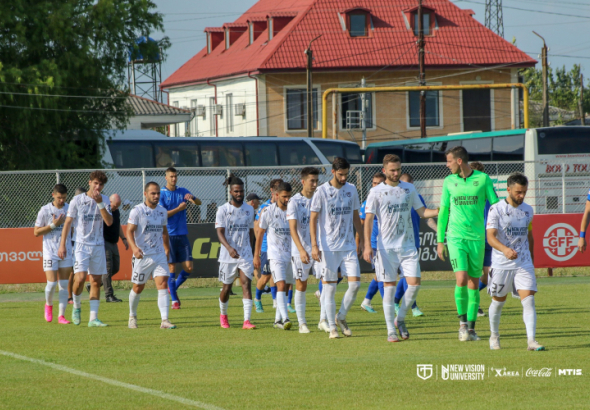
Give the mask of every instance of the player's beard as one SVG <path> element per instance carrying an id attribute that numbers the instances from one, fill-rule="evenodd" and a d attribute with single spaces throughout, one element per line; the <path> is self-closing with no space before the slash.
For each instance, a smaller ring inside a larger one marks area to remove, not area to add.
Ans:
<path id="1" fill-rule="evenodd" d="M 390 182 L 397 183 L 399 183 L 400 177 L 396 177 L 392 175 L 390 177 L 388 174 L 387 178 Z"/>
<path id="2" fill-rule="evenodd" d="M 239 200 L 235 197 L 233 195 L 231 196 L 232 200 L 235 204 L 242 205 L 243 203 L 244 198 L 243 197 Z"/>
<path id="3" fill-rule="evenodd" d="M 524 201 L 524 198 L 520 199 L 520 200 L 516 198 L 515 198 L 512 196 L 510 196 L 511 199 L 513 203 L 517 205 L 521 205 Z"/>

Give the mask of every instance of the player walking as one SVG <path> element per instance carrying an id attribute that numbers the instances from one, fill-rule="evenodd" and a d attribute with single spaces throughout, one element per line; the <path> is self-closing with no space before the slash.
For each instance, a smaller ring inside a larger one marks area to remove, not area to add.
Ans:
<path id="1" fill-rule="evenodd" d="M 489 283 L 488 292 L 493 299 L 489 309 L 489 315 L 491 331 L 490 346 L 491 350 L 500 350 L 499 326 L 502 308 L 509 292 L 520 298 L 523 308 L 523 319 L 525 324 L 528 342 L 528 350 L 537 351 L 546 349 L 535 340 L 536 328 L 536 313 L 534 296 L 537 290 L 533 259 L 534 255 L 534 247 L 532 230 L 533 208 L 524 202 L 528 187 L 528 180 L 522 173 L 514 173 L 507 178 L 507 189 L 508 197 L 503 201 L 497 203 L 490 208 L 487 224 L 487 233 L 488 241 L 493 248 L 492 255 L 492 265 L 489 275 Z"/>
<path id="2" fill-rule="evenodd" d="M 231 200 L 218 209 L 215 224 L 218 237 L 222 246 L 219 257 L 219 280 L 224 284 L 219 299 L 221 328 L 230 328 L 227 313 L 228 304 L 233 283 L 238 276 L 242 284 L 244 317 L 243 329 L 255 329 L 255 325 L 250 322 L 252 307 L 252 298 L 251 285 L 254 269 L 251 242 L 254 236 L 254 221 L 255 213 L 254 208 L 244 202 L 244 183 L 240 178 L 230 175 L 224 183 L 224 186 L 229 187 Z"/>
<path id="3" fill-rule="evenodd" d="M 379 219 L 379 233 L 377 245 L 377 251 L 374 261 L 378 281 L 384 283 L 383 307 L 388 331 L 388 342 L 399 342 L 395 330 L 397 326 L 402 339 L 409 339 L 409 333 L 405 324 L 405 315 L 415 301 L 421 284 L 421 276 L 418 251 L 415 245 L 414 230 L 410 209 L 414 209 L 421 218 L 432 218 L 438 216 L 438 211 L 425 208 L 413 184 L 405 182 L 400 182 L 401 170 L 401 160 L 397 155 L 389 154 L 383 158 L 383 171 L 386 177 L 385 183 L 378 185 L 370 190 L 367 201 L 364 231 L 366 237 L 370 236 L 375 216 Z M 398 268 L 409 284 L 398 313 L 395 319 L 394 295 Z M 369 263 L 373 262 L 373 251 L 369 246 L 364 249 L 364 259 Z"/>
<path id="4" fill-rule="evenodd" d="M 276 190 L 276 202 L 263 210 L 259 219 L 259 229 L 256 235 L 256 248 L 254 260 L 254 267 L 261 269 L 261 260 L 260 255 L 264 234 L 268 232 L 267 239 L 269 264 L 272 278 L 277 288 L 277 306 L 274 327 L 280 329 L 289 330 L 292 325 L 288 317 L 287 300 L 286 294 L 287 290 L 287 284 L 293 284 L 294 280 L 291 262 L 291 238 L 289 224 L 287 220 L 287 208 L 292 190 L 290 183 L 281 182 Z"/>
<path id="5" fill-rule="evenodd" d="M 52 322 L 53 316 L 53 299 L 56 286 L 59 282 L 59 309 L 58 324 L 70 324 L 65 318 L 65 312 L 68 302 L 68 284 L 70 275 L 73 269 L 71 238 L 69 234 L 66 241 L 66 255 L 63 260 L 58 256 L 58 252 L 62 231 L 69 205 L 65 202 L 67 198 L 67 187 L 62 184 L 56 184 L 52 193 L 53 201 L 41 208 L 36 219 L 34 233 L 36 237 L 43 235 L 43 268 L 46 274 L 47 284 L 45 290 L 45 321 Z"/>
<path id="6" fill-rule="evenodd" d="M 318 184 L 319 176 L 319 169 L 311 167 L 306 167 L 301 170 L 302 191 L 291 198 L 288 204 L 287 211 L 287 219 L 289 222 L 290 232 L 292 240 L 291 247 L 292 270 L 296 280 L 295 304 L 300 333 L 310 333 L 307 324 L 305 310 L 306 312 L 306 299 L 307 281 L 311 272 L 315 273 L 317 268 L 316 263 L 311 257 L 311 242 L 309 229 L 310 219 L 310 207 L 312 198 Z"/>
<path id="7" fill-rule="evenodd" d="M 97 319 L 100 301 L 100 288 L 102 281 L 102 276 L 107 273 L 103 233 L 103 221 L 108 226 L 112 225 L 113 219 L 109 211 L 110 205 L 109 198 L 101 193 L 108 179 L 105 173 L 101 171 L 93 171 L 90 175 L 88 192 L 75 196 L 69 206 L 66 219 L 63 227 L 58 255 L 60 259 L 64 260 L 68 257 L 67 246 L 70 242 L 70 229 L 75 219 L 75 261 L 74 265 L 75 281 L 73 288 L 73 295 L 74 307 L 72 315 L 72 321 L 75 325 L 79 325 L 81 320 L 81 296 L 87 276 L 91 284 L 90 295 L 90 308 L 89 327 L 101 327 L 108 326 Z"/>
<path id="8" fill-rule="evenodd" d="M 166 186 L 162 188 L 159 205 L 163 207 L 167 210 L 168 223 L 167 227 L 170 239 L 170 252 L 169 267 L 170 275 L 168 281 L 168 286 L 172 300 L 172 309 L 180 309 L 180 301 L 177 294 L 177 290 L 189 277 L 192 271 L 193 267 L 191 247 L 188 238 L 188 233 L 186 213 L 187 202 L 191 202 L 195 205 L 201 205 L 201 201 L 185 188 L 177 186 L 178 174 L 176 168 L 170 167 L 165 171 Z M 176 263 L 181 263 L 183 268 L 177 279 L 175 277 Z"/>
<path id="9" fill-rule="evenodd" d="M 346 321 L 346 317 L 356 298 L 360 285 L 360 269 L 358 256 L 362 251 L 364 244 L 364 235 L 359 215 L 360 203 L 357 190 L 355 186 L 346 182 L 350 171 L 350 165 L 346 159 L 336 157 L 332 164 L 333 179 L 318 187 L 313 197 L 310 209 L 310 230 L 313 259 L 321 263 L 323 287 L 321 304 L 325 306 L 327 316 L 330 329 L 330 338 L 339 338 L 337 324 L 345 336 L 350 337 L 352 333 Z M 337 316 L 335 297 L 339 267 L 343 276 L 347 276 L 349 286 L 343 300 Z M 359 234 L 358 245 L 355 241 L 353 226 Z"/>
<path id="10" fill-rule="evenodd" d="M 448 246 L 448 252 L 452 267 L 456 276 L 455 299 L 460 322 L 459 341 L 470 341 L 481 340 L 474 331 L 480 301 L 479 286 L 479 278 L 482 272 L 485 247 L 484 230 L 484 211 L 486 199 L 492 205 L 498 202 L 492 182 L 488 175 L 471 168 L 468 163 L 468 153 L 461 145 L 446 151 L 447 166 L 452 173 L 444 179 L 438 225 L 437 244 L 437 254 L 444 262 L 446 250 L 444 244 L 446 235 Z"/>
<path id="11" fill-rule="evenodd" d="M 154 182 L 148 182 L 144 189 L 145 202 L 134 207 L 130 213 L 128 222 L 127 235 L 133 254 L 132 263 L 132 280 L 133 286 L 129 298 L 130 313 L 128 327 L 132 329 L 137 329 L 137 309 L 141 294 L 148 280 L 153 276 L 158 292 L 158 305 L 162 320 L 160 328 L 165 329 L 173 329 L 177 327 L 168 321 L 169 307 L 169 299 L 167 293 L 167 281 L 170 274 L 168 270 L 168 258 L 170 253 L 169 238 L 167 227 L 168 218 L 166 209 L 159 205 L 160 197 L 160 186 Z"/>

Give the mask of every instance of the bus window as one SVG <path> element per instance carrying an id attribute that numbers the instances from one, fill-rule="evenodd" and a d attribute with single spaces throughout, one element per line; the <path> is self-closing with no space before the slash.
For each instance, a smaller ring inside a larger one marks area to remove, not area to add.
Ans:
<path id="1" fill-rule="evenodd" d="M 330 163 L 333 162 L 334 158 L 339 157 L 344 157 L 344 151 L 342 145 L 344 145 L 335 142 L 323 141 L 315 141 L 313 142 L 322 153 L 327 158 Z"/>
<path id="2" fill-rule="evenodd" d="M 491 161 L 491 152 L 492 138 L 477 138 L 475 139 L 469 139 L 463 140 L 462 145 L 468 152 L 470 161 Z"/>
<path id="3" fill-rule="evenodd" d="M 571 128 L 567 127 L 557 127 L 555 128 L 545 128 L 537 130 L 537 143 L 539 155 L 554 155 L 575 154 L 590 153 L 589 145 L 590 139 L 590 127 Z"/>
<path id="4" fill-rule="evenodd" d="M 234 166 L 244 166 L 244 161 L 242 147 L 241 143 L 201 143 L 202 166 L 205 167 Z"/>
<path id="5" fill-rule="evenodd" d="M 343 144 L 345 153 L 345 157 L 348 161 L 349 163 L 354 164 L 358 164 L 362 163 L 362 159 L 360 149 L 361 148 L 357 145 L 347 144 Z"/>
<path id="6" fill-rule="evenodd" d="M 431 163 L 431 151 L 432 143 L 427 143 L 425 144 L 417 144 L 405 145 L 404 150 L 404 163 Z"/>
<path id="7" fill-rule="evenodd" d="M 246 166 L 277 166 L 278 162 L 276 144 L 271 142 L 248 142 L 244 143 L 246 159 Z"/>
<path id="8" fill-rule="evenodd" d="M 520 161 L 524 160 L 524 134 L 519 135 L 500 137 L 495 137 L 493 140 L 493 161 Z"/>
<path id="9" fill-rule="evenodd" d="M 446 162 L 446 157 L 445 152 L 450 149 L 456 146 L 461 146 L 461 140 L 454 140 L 456 141 L 441 142 L 437 142 L 433 144 L 432 153 L 432 162 Z"/>
<path id="10" fill-rule="evenodd" d="M 171 145 L 164 143 L 159 143 L 155 142 L 156 156 L 156 167 L 160 168 L 175 167 L 199 167 L 198 154 L 198 147 L 196 143 L 194 144 Z"/>
<path id="11" fill-rule="evenodd" d="M 281 166 L 290 165 L 319 165 L 321 162 L 310 146 L 305 141 L 294 141 L 292 142 L 280 142 L 278 145 L 279 149 L 280 163 Z"/>
<path id="12" fill-rule="evenodd" d="M 403 162 L 403 146 L 395 146 L 393 147 L 386 147 L 380 148 L 378 149 L 378 153 L 376 161 L 374 163 L 380 164 L 382 163 L 385 156 L 389 154 L 393 154 L 398 156 Z"/>
<path id="13" fill-rule="evenodd" d="M 154 162 L 153 149 L 151 143 L 145 142 L 126 142 L 108 141 L 107 143 L 116 168 L 154 168 Z"/>

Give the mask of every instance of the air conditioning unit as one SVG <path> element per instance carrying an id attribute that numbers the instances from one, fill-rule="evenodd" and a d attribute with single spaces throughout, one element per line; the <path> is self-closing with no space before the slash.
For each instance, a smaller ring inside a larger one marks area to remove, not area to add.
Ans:
<path id="1" fill-rule="evenodd" d="M 206 109 L 204 105 L 199 105 L 194 108 L 195 112 L 195 116 L 204 117 L 205 117 L 206 113 Z"/>
<path id="2" fill-rule="evenodd" d="M 219 104 L 217 104 L 213 106 L 213 115 L 222 115 L 223 113 L 223 105 Z"/>
<path id="3" fill-rule="evenodd" d="M 239 104 L 235 104 L 235 116 L 240 116 L 244 117 L 246 114 L 246 104 L 244 103 L 237 103 Z"/>

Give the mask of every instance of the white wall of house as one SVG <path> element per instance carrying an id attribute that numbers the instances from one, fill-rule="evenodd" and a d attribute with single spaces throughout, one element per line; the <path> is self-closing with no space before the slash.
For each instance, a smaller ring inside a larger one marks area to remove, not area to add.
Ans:
<path id="1" fill-rule="evenodd" d="M 205 106 L 205 116 L 195 116 L 191 122 L 170 127 L 170 136 L 215 136 L 215 118 L 217 118 L 217 136 L 257 136 L 256 85 L 255 79 L 246 76 L 232 79 L 210 82 L 217 86 L 217 105 L 222 105 L 222 115 L 214 115 L 213 100 L 215 96 L 215 86 L 203 84 L 169 88 L 169 104 L 175 106 L 193 108 L 199 106 Z M 245 115 L 236 115 L 235 107 L 240 104 L 245 104 Z"/>

